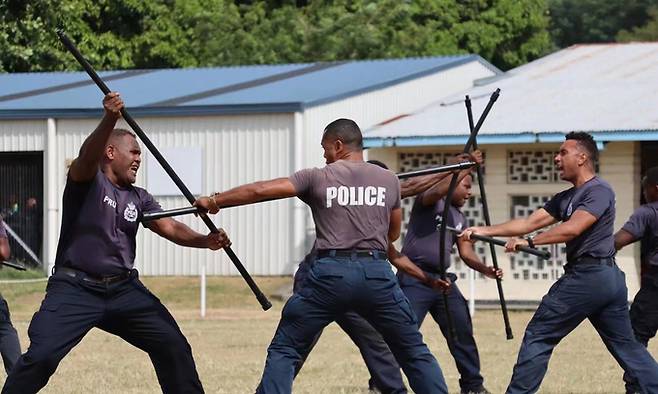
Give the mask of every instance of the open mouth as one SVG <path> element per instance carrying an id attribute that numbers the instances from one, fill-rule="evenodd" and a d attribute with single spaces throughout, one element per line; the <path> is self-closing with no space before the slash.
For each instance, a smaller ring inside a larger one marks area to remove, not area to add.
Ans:
<path id="1" fill-rule="evenodd" d="M 130 167 L 130 170 L 129 170 L 132 175 L 135 176 L 137 175 L 137 170 L 138 172 L 139 167 L 138 165 L 134 165 Z"/>

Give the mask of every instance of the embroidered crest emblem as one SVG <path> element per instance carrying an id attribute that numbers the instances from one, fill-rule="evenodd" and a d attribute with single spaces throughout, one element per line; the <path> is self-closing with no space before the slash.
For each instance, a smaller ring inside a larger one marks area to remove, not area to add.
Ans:
<path id="1" fill-rule="evenodd" d="M 124 219 L 130 222 L 135 222 L 138 216 L 138 214 L 137 209 L 134 203 L 130 202 L 127 205 L 126 209 L 124 211 Z"/>
<path id="2" fill-rule="evenodd" d="M 573 208 L 572 206 L 572 202 L 571 204 L 570 202 L 567 208 L 566 216 L 569 217 L 571 216 Z"/>
<path id="3" fill-rule="evenodd" d="M 455 226 L 456 229 L 461 231 L 463 226 L 463 225 L 461 222 L 459 223 Z"/>

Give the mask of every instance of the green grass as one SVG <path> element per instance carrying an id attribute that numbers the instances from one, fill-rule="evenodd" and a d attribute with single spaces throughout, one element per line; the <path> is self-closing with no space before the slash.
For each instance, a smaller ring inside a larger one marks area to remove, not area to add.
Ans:
<path id="1" fill-rule="evenodd" d="M 264 313 L 241 278 L 208 278 L 208 316 L 202 320 L 198 317 L 199 278 L 166 278 L 144 278 L 144 282 L 172 311 L 192 346 L 199 373 L 207 393 L 253 393 L 261 375 L 267 348 L 279 319 L 282 303 L 274 301 L 274 308 Z M 42 393 L 160 393 L 156 378 L 147 355 L 119 339 L 98 330 L 93 330 L 64 360 Z M 585 322 L 556 348 L 540 393 L 623 393 L 622 372 L 590 324 Z M 294 393 L 366 393 L 368 374 L 358 352 L 349 338 L 333 323 L 326 330 L 295 383 Z M 511 312 L 510 317 L 515 336 L 514 340 L 505 340 L 502 319 L 498 311 L 477 311 L 474 320 L 475 334 L 479 348 L 485 385 L 494 393 L 503 393 L 509 381 L 525 326 L 531 316 L 531 312 Z M 9 302 L 24 349 L 27 345 L 27 327 L 32 314 L 38 308 L 46 283 L 0 285 Z M 458 392 L 458 372 L 437 327 L 428 316 L 421 330 L 430 348 L 440 362 L 451 392 Z M 255 278 L 267 295 L 290 283 L 290 278 Z M 658 345 L 650 343 L 650 352 L 658 355 Z"/>

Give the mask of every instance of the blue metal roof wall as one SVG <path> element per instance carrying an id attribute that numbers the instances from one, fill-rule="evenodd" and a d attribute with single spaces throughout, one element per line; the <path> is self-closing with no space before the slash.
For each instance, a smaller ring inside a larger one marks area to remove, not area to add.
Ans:
<path id="1" fill-rule="evenodd" d="M 141 71 L 107 83 L 110 88 L 123 94 L 133 114 L 150 115 L 262 112 L 291 111 L 332 101 L 399 83 L 434 73 L 472 61 L 477 61 L 499 72 L 495 67 L 476 55 L 453 56 L 306 64 L 268 65 L 192 69 L 170 69 Z M 0 74 L 0 97 L 22 92 L 24 97 L 13 99 L 0 100 L 0 118 L 26 118 L 96 116 L 100 111 L 97 99 L 102 94 L 94 84 L 67 88 L 66 84 L 89 80 L 85 73 L 79 72 L 66 73 L 40 73 Z M 125 71 L 107 71 L 102 76 L 116 75 Z M 51 92 L 38 92 L 45 87 L 59 90 Z M 28 95 L 34 89 L 34 95 Z"/>
<path id="2" fill-rule="evenodd" d="M 188 103 L 190 105 L 225 105 L 275 103 L 300 103 L 306 106 L 310 106 L 333 101 L 348 96 L 384 87 L 410 79 L 415 78 L 462 64 L 469 61 L 475 61 L 477 56 L 462 56 L 366 61 L 350 62 L 320 71 L 304 75 L 294 78 Z"/>
<path id="3" fill-rule="evenodd" d="M 2 96 L 24 92 L 36 89 L 40 89 L 87 80 L 89 80 L 88 76 L 81 72 L 44 72 L 42 73 L 26 73 L 4 74 L 0 73 L 0 96 Z M 121 71 L 109 71 L 98 73 L 104 78 L 116 74 L 121 73 Z"/>

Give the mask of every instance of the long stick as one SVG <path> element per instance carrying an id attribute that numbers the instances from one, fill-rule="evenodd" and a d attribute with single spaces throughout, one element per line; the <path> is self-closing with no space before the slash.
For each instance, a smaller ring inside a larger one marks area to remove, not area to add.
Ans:
<path id="1" fill-rule="evenodd" d="M 439 233 L 439 267 L 441 278 L 446 281 L 447 265 L 445 259 L 446 240 L 447 220 L 452 198 L 456 189 L 459 173 L 457 172 L 452 177 L 445 199 L 444 208 L 441 217 L 441 221 Z M 500 89 L 496 89 L 492 95 L 484 111 L 480 117 L 476 126 L 470 130 L 470 135 L 464 147 L 463 152 L 468 154 L 485 119 L 499 95 Z M 447 317 L 448 329 L 450 334 L 449 337 L 454 341 L 458 340 L 451 314 L 449 310 L 448 296 L 444 293 L 443 301 Z"/>
<path id="2" fill-rule="evenodd" d="M 547 260 L 551 258 L 551 252 L 525 246 L 519 246 L 516 250 L 523 252 L 534 255 L 542 259 Z M 491 245 L 506 246 L 506 241 L 499 239 L 491 237 L 485 236 L 479 234 L 473 233 L 470 238 L 488 243 Z M 447 231 L 450 231 L 458 234 L 462 232 L 462 230 L 450 226 L 446 226 Z"/>
<path id="3" fill-rule="evenodd" d="M 192 194 L 159 151 L 146 135 L 137 123 L 129 114 L 124 107 L 121 111 L 122 116 L 140 138 L 147 148 L 160 164 L 172 180 L 191 204 L 196 200 Z M 57 35 L 62 43 L 76 59 L 104 94 L 110 93 L 110 89 L 107 86 L 67 36 L 62 30 L 58 30 Z M 248 272 L 230 247 L 223 248 L 258 300 L 264 310 L 268 310 L 272 306 L 267 298 L 258 287 Z M 199 215 L 211 232 L 218 232 L 217 228 L 212 221 L 207 215 L 203 213 Z"/>
<path id="4" fill-rule="evenodd" d="M 12 236 L 14 239 L 28 254 L 39 266 L 43 266 L 41 261 L 31 248 L 23 241 L 13 229 L 5 222 L 4 225 L 6 230 L 8 234 Z M 14 266 L 11 264 L 12 268 L 21 269 L 19 265 Z M 24 266 L 22 270 L 26 270 Z M 7 265 L 9 264 L 4 264 Z"/>
<path id="5" fill-rule="evenodd" d="M 506 338 L 509 340 L 513 339 L 513 334 L 510 322 L 502 285 L 502 281 L 500 278 L 496 278 L 497 289 L 505 326 Z M 491 221 L 485 189 L 482 167 L 476 168 L 477 174 L 477 179 L 481 197 L 484 220 L 486 226 L 491 226 Z M 467 94 L 465 101 L 467 111 L 469 126 L 472 131 L 474 127 L 473 122 L 472 106 L 470 98 Z M 489 243 L 491 257 L 494 268 L 498 270 L 499 268 L 496 251 L 493 243 Z M 475 139 L 473 142 L 473 148 L 477 150 L 477 143 Z"/>

